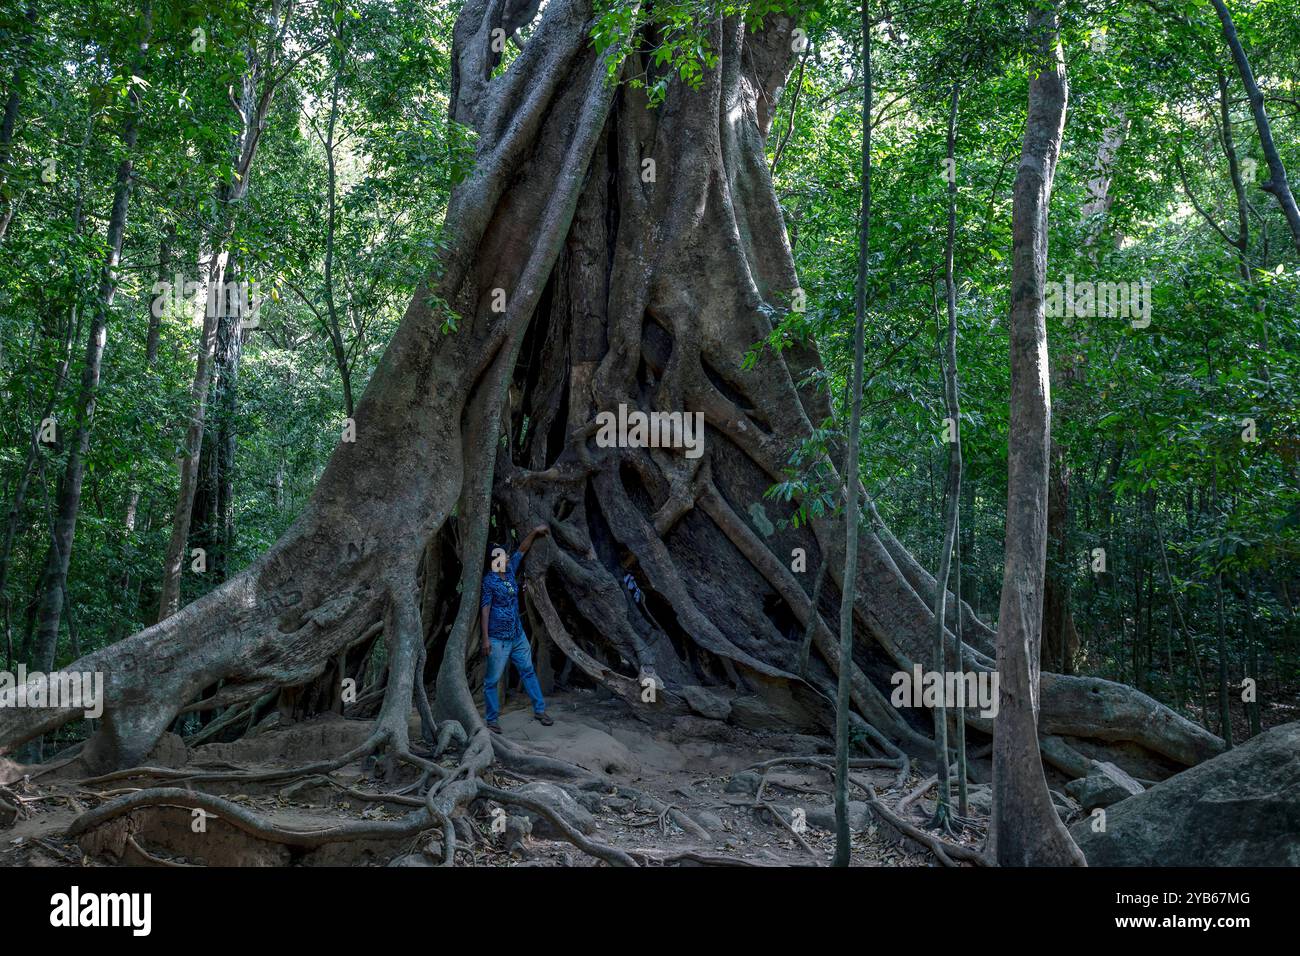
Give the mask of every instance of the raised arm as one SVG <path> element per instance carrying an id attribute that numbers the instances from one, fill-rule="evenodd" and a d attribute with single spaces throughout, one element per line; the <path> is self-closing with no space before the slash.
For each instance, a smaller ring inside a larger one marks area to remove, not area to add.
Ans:
<path id="1" fill-rule="evenodd" d="M 522 554 L 526 554 L 529 550 L 536 538 L 546 536 L 550 533 L 548 525 L 540 524 L 531 531 L 519 546 L 518 551 Z"/>

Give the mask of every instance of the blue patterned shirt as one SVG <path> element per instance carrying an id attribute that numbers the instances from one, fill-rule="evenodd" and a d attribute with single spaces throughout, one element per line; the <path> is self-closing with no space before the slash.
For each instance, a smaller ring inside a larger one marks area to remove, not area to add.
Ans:
<path id="1" fill-rule="evenodd" d="M 510 559 L 504 575 L 491 571 L 484 575 L 481 590 L 480 608 L 490 607 L 488 630 L 490 640 L 511 641 L 523 631 L 519 613 L 518 587 L 516 579 L 516 573 L 523 558 L 522 552 L 516 551 Z"/>

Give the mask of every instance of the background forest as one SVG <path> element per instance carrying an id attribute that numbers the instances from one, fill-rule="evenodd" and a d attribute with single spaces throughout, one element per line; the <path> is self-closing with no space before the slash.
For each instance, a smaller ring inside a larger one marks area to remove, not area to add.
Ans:
<path id="1" fill-rule="evenodd" d="M 205 594 L 265 550 L 298 516 L 437 246 L 447 196 L 470 159 L 471 135 L 447 118 L 454 2 L 224 2 L 4 0 L 0 23 L 0 500 L 6 502 L 0 564 L 5 666 L 47 671 L 156 622 L 161 608 Z M 1208 3 L 1065 3 L 1061 14 L 1071 99 L 1051 214 L 1049 281 L 1150 284 L 1150 325 L 1120 317 L 1049 317 L 1053 383 L 1053 482 L 1043 667 L 1127 681 L 1220 734 L 1237 739 L 1296 717 L 1300 575 L 1300 268 L 1288 224 L 1262 184 L 1270 175 L 1239 78 Z M 1001 586 L 1007 471 L 1010 204 L 1028 94 L 1019 9 L 1002 2 L 883 1 L 874 38 L 873 213 L 861 467 L 866 489 L 899 539 L 932 570 L 942 542 L 946 449 L 941 351 L 948 185 L 956 186 L 957 345 L 964 479 L 960 536 L 962 596 L 993 625 Z M 812 338 L 826 363 L 825 386 L 838 406 L 851 365 L 861 136 L 861 57 L 857 8 L 821 2 L 799 12 L 808 41 L 776 108 L 768 156 L 807 302 L 755 350 Z M 1233 4 L 1285 167 L 1300 171 L 1300 8 L 1285 0 Z M 210 362 L 196 359 L 204 308 L 176 291 L 203 281 L 217 261 L 226 284 L 250 288 L 256 314 L 224 309 Z M 799 448 L 774 496 L 801 501 L 810 514 L 831 506 Z M 709 50 L 663 44 L 682 78 L 709 67 Z M 202 437 L 192 496 L 177 476 Z M 1257 704 L 1242 700 L 1244 679 L 1257 682 Z M 678 3 L 684 23 L 702 5 Z M 834 420 L 817 437 L 831 444 Z"/>

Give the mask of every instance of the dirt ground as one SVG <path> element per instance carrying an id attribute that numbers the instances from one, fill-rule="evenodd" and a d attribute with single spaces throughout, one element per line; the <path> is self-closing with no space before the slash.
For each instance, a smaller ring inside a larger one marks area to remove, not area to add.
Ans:
<path id="1" fill-rule="evenodd" d="M 678 716 L 652 726 L 634 716 L 624 703 L 580 690 L 552 697 L 548 708 L 556 724 L 543 728 L 517 696 L 500 719 L 505 735 L 538 752 L 581 766 L 600 780 L 585 787 L 528 781 L 496 768 L 490 781 L 500 788 L 540 787 L 562 802 L 569 821 L 597 841 L 652 857 L 690 852 L 703 860 L 723 857 L 759 865 L 824 865 L 831 859 L 833 810 L 829 775 L 817 766 L 768 768 L 760 802 L 756 798 L 762 771 L 748 768 L 779 757 L 831 757 L 831 740 L 802 734 L 751 731 L 700 717 Z M 213 816 L 196 825 L 189 810 L 173 806 L 141 811 L 73 841 L 65 829 L 83 810 L 150 782 L 132 779 L 87 788 L 76 763 L 23 780 L 23 768 L 0 766 L 0 781 L 22 800 L 23 817 L 0 832 L 0 865 L 62 866 L 83 865 L 436 865 L 442 855 L 436 831 L 405 841 L 352 841 L 305 852 L 252 837 Z M 329 716 L 280 728 L 271 724 L 234 743 L 208 744 L 189 750 L 170 734 L 148 761 L 150 765 L 199 770 L 286 767 L 343 753 L 367 739 L 371 723 Z M 283 827 L 310 831 L 357 819 L 401 819 L 411 807 L 363 800 L 317 778 L 261 785 L 201 784 L 197 788 L 226 796 Z M 589 866 L 598 862 L 548 831 L 549 823 L 479 800 L 470 806 L 456 865 L 517 866 Z M 854 866 L 935 866 L 931 854 L 877 821 L 863 803 L 853 803 L 850 816 L 854 829 Z M 336 771 L 334 781 L 356 791 L 378 794 L 398 790 L 414 778 L 384 761 L 369 758 Z M 920 782 L 915 763 L 906 785 L 896 790 L 897 772 L 887 769 L 859 771 L 891 807 Z M 963 842 L 976 847 L 982 839 L 981 814 L 972 810 L 973 827 L 964 832 Z M 907 811 L 906 819 L 921 826 L 929 813 L 922 799 Z"/>

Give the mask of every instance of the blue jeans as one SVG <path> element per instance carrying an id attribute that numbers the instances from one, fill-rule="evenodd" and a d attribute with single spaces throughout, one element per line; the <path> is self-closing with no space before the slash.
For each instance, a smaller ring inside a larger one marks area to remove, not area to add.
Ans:
<path id="1" fill-rule="evenodd" d="M 484 687 L 484 693 L 487 723 L 496 722 L 499 712 L 497 686 L 505 672 L 508 663 L 513 662 L 519 674 L 524 688 L 531 699 L 535 714 L 545 713 L 545 702 L 532 664 L 531 649 L 521 628 L 513 639 L 499 640 L 493 638 L 490 642 L 490 650 Z"/>

